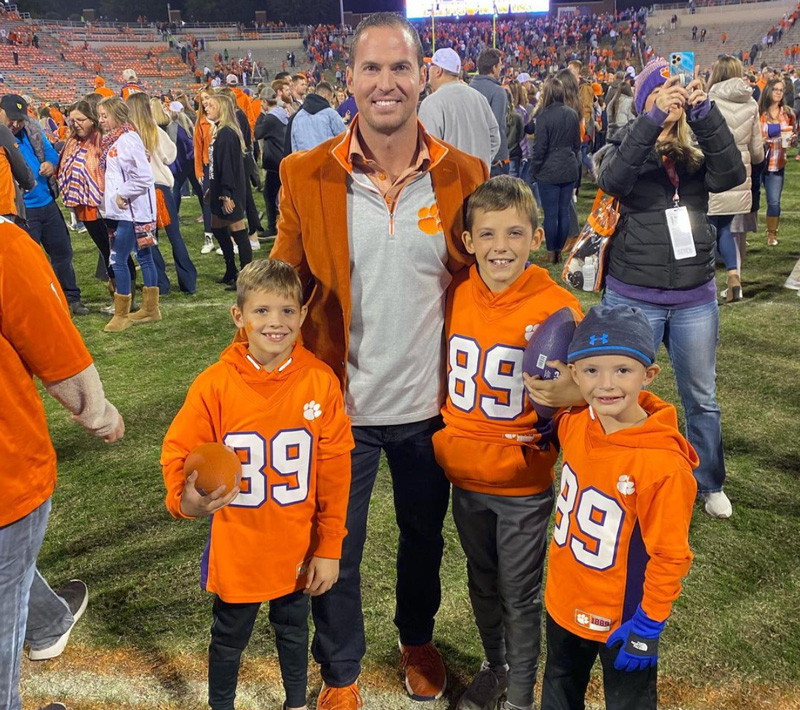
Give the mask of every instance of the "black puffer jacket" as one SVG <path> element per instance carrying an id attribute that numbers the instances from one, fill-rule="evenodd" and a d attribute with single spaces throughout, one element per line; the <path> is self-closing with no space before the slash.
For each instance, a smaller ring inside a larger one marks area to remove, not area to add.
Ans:
<path id="1" fill-rule="evenodd" d="M 538 182 L 553 183 L 564 183 L 577 181 L 579 174 L 579 158 L 581 139 L 580 120 L 576 111 L 560 102 L 556 102 L 546 107 L 536 116 L 535 135 L 531 164 L 534 177 Z"/>
<path id="2" fill-rule="evenodd" d="M 706 283 L 714 277 L 716 230 L 707 220 L 708 192 L 723 192 L 735 187 L 746 179 L 746 171 L 734 139 L 720 111 L 713 105 L 704 119 L 689 122 L 705 158 L 704 163 L 691 175 L 683 163 L 676 166 L 679 179 L 680 205 L 688 207 L 696 252 L 696 257 L 675 261 L 664 211 L 673 206 L 674 188 L 659 156 L 654 147 L 662 129 L 645 115 L 641 115 L 609 138 L 609 144 L 596 155 L 597 182 L 602 191 L 619 198 L 621 215 L 617 231 L 611 243 L 608 275 L 626 284 L 663 289 L 690 289 Z"/>

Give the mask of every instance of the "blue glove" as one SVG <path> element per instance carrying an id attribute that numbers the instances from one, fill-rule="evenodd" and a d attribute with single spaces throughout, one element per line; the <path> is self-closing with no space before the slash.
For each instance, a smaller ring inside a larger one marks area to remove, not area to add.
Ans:
<path id="1" fill-rule="evenodd" d="M 623 624 L 609 636 L 606 645 L 610 648 L 620 645 L 620 650 L 614 662 L 614 668 L 619 671 L 640 671 L 656 665 L 658 658 L 658 644 L 660 635 L 665 626 L 666 622 L 658 622 L 649 618 L 639 605 L 632 618 Z"/>

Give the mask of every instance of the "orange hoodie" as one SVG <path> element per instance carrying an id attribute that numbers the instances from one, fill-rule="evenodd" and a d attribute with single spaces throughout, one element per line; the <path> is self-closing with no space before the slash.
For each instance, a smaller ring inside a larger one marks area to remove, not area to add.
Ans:
<path id="1" fill-rule="evenodd" d="M 446 427 L 433 436 L 436 457 L 450 481 L 459 488 L 482 493 L 511 496 L 532 495 L 551 487 L 557 451 L 549 442 L 554 429 L 553 420 L 539 420 L 525 392 L 522 377 L 522 361 L 524 349 L 535 327 L 557 310 L 568 306 L 580 315 L 580 304 L 574 296 L 552 280 L 545 269 L 530 264 L 511 286 L 498 293 L 490 291 L 474 265 L 456 275 L 448 291 L 446 313 L 448 377 L 448 396 L 442 412 Z"/>
<path id="2" fill-rule="evenodd" d="M 604 642 L 610 633 L 631 617 L 639 604 L 652 620 L 666 621 L 693 559 L 688 540 L 689 526 L 698 487 L 691 471 L 700 463 L 696 452 L 679 432 L 675 408 L 648 391 L 642 391 L 638 401 L 649 416 L 643 424 L 607 435 L 590 406 L 563 414 L 557 430 L 564 456 L 549 562 L 545 599 L 547 612 L 558 625 L 583 638 Z"/>
<path id="3" fill-rule="evenodd" d="M 212 516 L 208 543 L 201 559 L 201 586 L 230 603 L 262 602 L 304 588 L 307 563 L 312 555 L 336 559 L 341 557 L 350 482 L 350 452 L 354 444 L 338 381 L 329 368 L 297 343 L 284 364 L 269 373 L 251 356 L 245 343 L 234 343 L 223 352 L 220 360 L 197 376 L 164 439 L 161 460 L 167 493 L 166 506 L 175 517 L 182 517 L 180 501 L 185 481 L 183 469 L 186 456 L 202 442 L 221 442 L 236 450 L 243 462 L 241 492 L 236 500 Z"/>

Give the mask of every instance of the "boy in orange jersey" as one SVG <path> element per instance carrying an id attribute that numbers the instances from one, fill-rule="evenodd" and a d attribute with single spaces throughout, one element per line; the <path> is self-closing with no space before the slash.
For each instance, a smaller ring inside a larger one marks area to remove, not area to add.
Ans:
<path id="1" fill-rule="evenodd" d="M 231 308 L 234 321 L 248 340 L 234 343 L 223 352 L 220 360 L 196 377 L 164 440 L 161 460 L 167 492 L 166 505 L 175 518 L 190 518 L 213 515 L 208 540 L 201 562 L 201 587 L 216 594 L 209 652 L 209 706 L 214 710 L 233 710 L 241 655 L 249 640 L 261 602 L 270 601 L 269 618 L 274 629 L 286 696 L 285 710 L 306 708 L 308 637 L 308 597 L 324 594 L 337 582 L 350 482 L 350 451 L 354 445 L 339 383 L 332 371 L 296 341 L 307 309 L 301 305 L 301 281 L 292 267 L 278 260 L 257 260 L 241 271 L 237 281 L 237 304 Z M 186 478 L 183 472 L 185 458 L 199 443 L 220 442 L 239 452 L 243 462 L 241 487 L 224 496 L 224 487 L 204 496 L 195 489 L 196 471 Z"/>
<path id="2" fill-rule="evenodd" d="M 569 369 L 589 406 L 565 413 L 559 420 L 558 435 L 563 454 L 563 468 L 551 546 L 545 597 L 547 612 L 547 660 L 543 683 L 542 710 L 582 710 L 591 668 L 599 653 L 603 669 L 607 710 L 654 710 L 657 706 L 656 669 L 659 638 L 692 560 L 687 534 L 698 487 L 691 470 L 698 465 L 697 455 L 678 430 L 675 408 L 644 389 L 657 374 L 653 330 L 642 310 L 623 305 L 594 307 L 578 326 L 568 353 Z"/>
<path id="3" fill-rule="evenodd" d="M 528 264 L 529 252 L 538 248 L 544 232 L 538 226 L 536 202 L 524 181 L 502 175 L 484 183 L 469 197 L 463 239 L 467 250 L 475 255 L 477 264 L 455 276 L 447 297 L 448 398 L 442 412 L 446 427 L 434 435 L 435 456 L 453 485 L 453 514 L 468 564 L 470 598 L 486 656 L 482 667 L 457 705 L 458 710 L 494 710 L 503 695 L 502 708 L 532 708 L 541 637 L 541 580 L 546 548 L 546 530 L 553 503 L 553 467 L 558 453 L 550 442 L 553 420 L 539 420 L 527 397 L 521 372 L 524 348 L 537 325 L 565 305 L 581 312 L 577 299 L 555 283 L 544 269 Z M 582 401 L 564 366 L 564 376 L 543 386 L 552 388 L 547 405 L 564 406 Z"/>

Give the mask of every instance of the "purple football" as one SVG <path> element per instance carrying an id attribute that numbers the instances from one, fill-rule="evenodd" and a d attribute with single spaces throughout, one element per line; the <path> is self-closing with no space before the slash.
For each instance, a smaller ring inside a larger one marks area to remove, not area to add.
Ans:
<path id="1" fill-rule="evenodd" d="M 532 376 L 539 375 L 544 380 L 557 378 L 559 371 L 546 365 L 547 360 L 558 360 L 566 364 L 569 346 L 573 338 L 576 327 L 576 314 L 571 308 L 565 307 L 550 315 L 534 332 L 525 349 L 523 357 L 523 372 Z M 539 417 L 550 418 L 556 413 L 556 409 L 533 402 L 533 406 Z"/>

